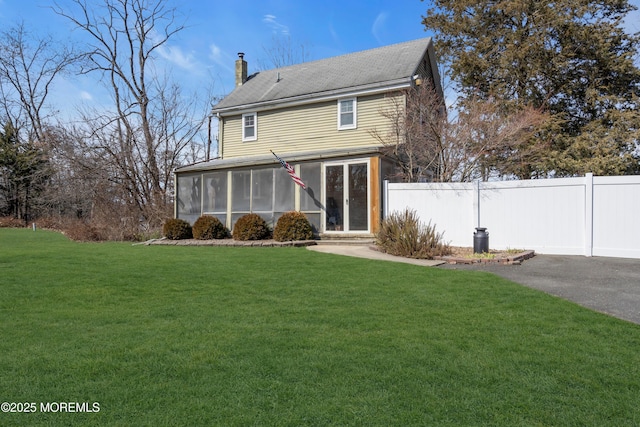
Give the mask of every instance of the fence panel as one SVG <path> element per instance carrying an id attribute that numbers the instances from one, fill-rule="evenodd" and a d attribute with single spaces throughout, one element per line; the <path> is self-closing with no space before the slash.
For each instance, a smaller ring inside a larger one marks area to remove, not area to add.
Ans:
<path id="1" fill-rule="evenodd" d="M 583 254 L 585 221 L 584 213 L 585 197 L 585 187 L 583 178 L 571 178 L 567 179 L 490 182 L 480 184 L 480 224 L 490 232 L 490 246 L 495 249 L 532 249 L 540 253 L 567 254 Z"/>
<path id="2" fill-rule="evenodd" d="M 443 184 L 386 184 L 387 201 L 386 214 L 408 208 L 415 210 L 424 223 L 431 221 L 450 244 L 456 246 L 472 246 L 474 229 L 479 226 L 488 228 L 491 249 L 531 249 L 544 254 L 590 255 L 640 258 L 640 176 L 606 177 L 596 177 L 588 173 L 586 177 L 557 179 Z"/>
<path id="3" fill-rule="evenodd" d="M 608 256 L 630 258 L 640 258 L 640 176 L 623 176 L 621 177 L 594 177 L 593 196 L 593 256 Z"/>
<path id="4" fill-rule="evenodd" d="M 444 184 L 426 183 L 417 183 L 413 184 L 388 184 L 389 189 L 388 194 L 387 215 L 395 211 L 401 212 L 408 208 L 416 211 L 421 220 L 425 223 L 431 222 L 438 232 L 444 232 L 444 240 L 455 246 L 473 246 L 472 233 L 475 227 L 473 201 L 474 203 L 474 185 L 470 183 L 448 183 Z"/>

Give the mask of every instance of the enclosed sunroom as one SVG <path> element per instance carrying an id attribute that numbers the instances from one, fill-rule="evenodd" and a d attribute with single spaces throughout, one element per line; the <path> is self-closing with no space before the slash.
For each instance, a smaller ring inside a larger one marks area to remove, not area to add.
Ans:
<path id="1" fill-rule="evenodd" d="M 354 149 L 343 152 L 336 151 L 298 154 L 287 154 L 285 159 L 293 168 L 306 185 L 306 190 L 297 185 L 273 155 L 246 158 L 220 159 L 184 167 L 176 170 L 176 183 L 175 216 L 192 223 L 201 215 L 212 215 L 221 220 L 231 230 L 238 218 L 249 213 L 257 213 L 273 227 L 282 214 L 293 210 L 303 212 L 311 223 L 316 234 L 371 235 L 377 231 L 381 220 L 382 180 L 392 171 L 392 164 L 381 155 L 377 147 L 365 149 Z"/>

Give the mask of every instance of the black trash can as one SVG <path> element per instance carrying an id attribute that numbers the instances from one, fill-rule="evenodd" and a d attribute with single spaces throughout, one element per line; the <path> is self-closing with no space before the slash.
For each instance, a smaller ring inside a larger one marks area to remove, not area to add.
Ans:
<path id="1" fill-rule="evenodd" d="M 478 227 L 474 233 L 473 243 L 474 252 L 479 254 L 484 253 L 489 253 L 489 234 L 490 233 L 486 232 L 486 228 Z"/>

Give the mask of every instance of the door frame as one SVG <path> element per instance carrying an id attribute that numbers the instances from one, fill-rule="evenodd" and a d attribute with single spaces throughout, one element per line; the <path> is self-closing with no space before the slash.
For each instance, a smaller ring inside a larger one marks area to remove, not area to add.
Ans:
<path id="1" fill-rule="evenodd" d="M 322 209 L 321 221 L 323 232 L 329 234 L 370 234 L 371 230 L 371 168 L 370 157 L 358 158 L 324 162 L 322 166 L 322 197 L 324 209 Z M 350 177 L 348 167 L 352 164 L 366 164 L 366 204 L 367 226 L 366 230 L 349 230 L 348 222 L 349 218 L 348 212 L 349 204 L 347 201 L 349 196 L 348 191 L 348 185 L 344 186 L 342 203 L 344 215 L 343 222 L 343 230 L 327 230 L 326 222 L 327 220 L 327 210 L 326 205 L 327 191 L 326 168 L 329 166 L 343 166 L 343 172 L 344 176 Z"/>

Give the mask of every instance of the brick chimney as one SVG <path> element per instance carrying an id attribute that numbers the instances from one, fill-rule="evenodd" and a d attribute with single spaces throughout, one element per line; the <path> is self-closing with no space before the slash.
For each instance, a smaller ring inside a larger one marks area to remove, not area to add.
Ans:
<path id="1" fill-rule="evenodd" d="M 245 83 L 247 79 L 247 62 L 243 60 L 244 54 L 243 52 L 239 52 L 238 55 L 239 59 L 235 63 L 235 83 L 236 87 L 238 87 Z"/>

